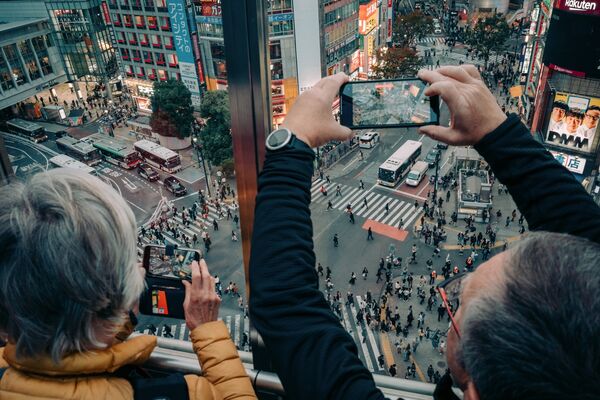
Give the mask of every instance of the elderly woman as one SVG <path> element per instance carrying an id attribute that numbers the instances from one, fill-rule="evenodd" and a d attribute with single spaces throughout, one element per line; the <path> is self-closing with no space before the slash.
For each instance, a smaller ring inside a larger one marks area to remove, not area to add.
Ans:
<path id="1" fill-rule="evenodd" d="M 128 365 L 144 363 L 157 344 L 154 336 L 143 336 L 127 339 L 132 330 L 133 314 L 144 287 L 143 271 L 136 265 L 136 226 L 133 213 L 123 199 L 100 179 L 62 168 L 35 175 L 27 184 L 14 184 L 0 188 L 0 333 L 7 344 L 1 351 L 6 363 L 0 371 L 0 399 L 66 398 L 73 399 L 132 399 L 136 394 L 129 380 L 112 373 Z M 217 319 L 220 300 L 214 292 L 214 281 L 203 262 L 193 264 L 192 283 L 186 285 L 185 315 L 194 349 L 203 368 L 204 376 L 186 375 L 180 384 L 190 399 L 255 399 L 255 394 L 224 324 Z"/>

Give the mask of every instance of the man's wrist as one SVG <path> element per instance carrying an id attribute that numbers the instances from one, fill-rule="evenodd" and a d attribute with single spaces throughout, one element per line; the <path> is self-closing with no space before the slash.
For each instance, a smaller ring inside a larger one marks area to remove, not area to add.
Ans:
<path id="1" fill-rule="evenodd" d="M 285 124 L 285 122 L 279 126 L 281 127 L 279 128 L 285 128 L 291 131 L 296 137 L 296 139 L 301 141 L 307 145 L 308 147 L 312 148 L 314 147 L 312 143 L 305 133 L 304 133 L 302 129 L 296 126 Z"/>

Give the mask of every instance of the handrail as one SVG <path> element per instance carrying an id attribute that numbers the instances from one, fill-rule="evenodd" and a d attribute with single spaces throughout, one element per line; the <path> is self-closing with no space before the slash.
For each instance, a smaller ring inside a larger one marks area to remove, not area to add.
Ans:
<path id="1" fill-rule="evenodd" d="M 152 368 L 191 374 L 201 374 L 201 368 L 193 351 L 191 343 L 181 340 L 157 337 L 157 345 L 150 358 L 145 365 Z M 393 399 L 400 397 L 406 400 L 431 400 L 435 386 L 433 384 L 373 374 L 374 380 L 377 386 L 388 398 Z M 257 392 L 284 396 L 285 392 L 278 376 L 274 373 L 254 369 L 252 363 L 252 352 L 238 351 L 240 358 Z M 455 390 L 457 395 L 462 398 L 462 394 Z"/>

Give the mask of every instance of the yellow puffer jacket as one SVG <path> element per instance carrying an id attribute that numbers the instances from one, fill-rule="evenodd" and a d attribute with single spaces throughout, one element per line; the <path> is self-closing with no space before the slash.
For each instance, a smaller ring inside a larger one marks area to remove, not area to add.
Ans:
<path id="1" fill-rule="evenodd" d="M 108 349 L 69 355 L 55 365 L 49 357 L 43 357 L 32 359 L 16 359 L 14 345 L 8 344 L 3 350 L 3 357 L 7 364 L 0 367 L 8 367 L 0 381 L 0 400 L 68 399 L 95 400 L 101 399 L 120 400 L 129 400 L 133 398 L 133 390 L 128 381 L 120 377 L 110 376 L 114 371 L 126 365 L 141 364 L 148 359 L 156 345 L 156 336 L 139 336 L 117 344 Z M 217 399 L 256 399 L 251 383 L 240 360 L 236 349 L 223 322 L 219 321 L 204 324 L 193 330 L 190 335 L 194 350 L 202 366 L 203 376 L 185 375 L 188 388 L 189 398 L 206 400 Z"/>

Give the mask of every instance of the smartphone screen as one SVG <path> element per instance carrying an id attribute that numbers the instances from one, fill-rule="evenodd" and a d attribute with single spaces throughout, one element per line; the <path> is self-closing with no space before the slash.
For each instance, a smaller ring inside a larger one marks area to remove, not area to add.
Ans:
<path id="1" fill-rule="evenodd" d="M 145 250 L 144 261 L 144 267 L 149 275 L 172 278 L 191 280 L 191 265 L 193 261 L 199 261 L 201 257 L 199 251 L 192 249 L 180 248 L 169 246 L 147 246 Z"/>
<path id="2" fill-rule="evenodd" d="M 423 94 L 427 84 L 419 79 L 413 79 L 368 81 L 354 81 L 344 84 L 340 90 L 340 121 L 342 125 L 355 129 L 370 128 L 403 127 L 439 124 L 439 100 L 437 96 L 428 97 Z"/>

